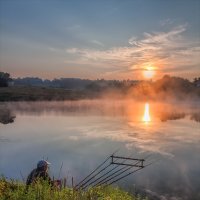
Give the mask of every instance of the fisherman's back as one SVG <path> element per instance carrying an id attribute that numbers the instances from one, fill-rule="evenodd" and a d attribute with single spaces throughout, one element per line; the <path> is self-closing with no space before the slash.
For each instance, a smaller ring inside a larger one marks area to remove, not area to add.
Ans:
<path id="1" fill-rule="evenodd" d="M 41 171 L 36 168 L 35 170 L 34 168 L 28 176 L 26 183 L 27 185 L 31 185 L 30 184 L 35 182 L 35 181 L 40 179 L 48 181 L 50 183 L 51 183 L 51 179 L 47 172 L 43 171 Z"/>

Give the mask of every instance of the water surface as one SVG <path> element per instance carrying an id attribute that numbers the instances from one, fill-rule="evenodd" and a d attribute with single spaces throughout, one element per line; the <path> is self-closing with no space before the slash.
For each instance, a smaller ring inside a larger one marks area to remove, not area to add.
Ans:
<path id="1" fill-rule="evenodd" d="M 42 158 L 47 158 L 52 163 L 50 172 L 52 176 L 58 178 L 59 174 L 68 178 L 68 184 L 70 184 L 72 175 L 77 183 L 78 182 L 115 150 L 119 149 L 118 155 L 142 158 L 150 154 L 149 161 L 158 159 L 159 157 L 160 161 L 141 171 L 117 183 L 128 190 L 134 191 L 137 190 L 144 191 L 156 199 L 199 199 L 200 197 L 200 107 L 198 102 L 184 104 L 175 102 L 171 103 L 158 103 L 146 102 L 140 103 L 128 100 L 124 101 L 98 100 L 83 100 L 85 101 L 49 102 L 35 102 L 1 103 L 0 108 L 1 112 L 0 137 L 0 172 L 10 178 L 22 179 L 22 176 L 26 177 L 32 168 L 34 168 L 38 160 Z M 63 162 L 63 166 L 60 173 L 60 168 Z"/>

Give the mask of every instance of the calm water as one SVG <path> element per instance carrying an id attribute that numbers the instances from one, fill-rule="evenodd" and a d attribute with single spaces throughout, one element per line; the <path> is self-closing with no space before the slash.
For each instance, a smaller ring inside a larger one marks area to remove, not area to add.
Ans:
<path id="1" fill-rule="evenodd" d="M 190 104 L 170 103 L 139 103 L 132 101 L 118 101 L 94 100 L 90 101 L 62 102 L 13 103 L 0 103 L 0 113 L 8 118 L 12 116 L 17 116 L 11 120 L 3 121 L 0 125 L 0 172 L 7 177 L 21 179 L 20 172 L 25 178 L 40 158 L 47 158 L 52 163 L 50 170 L 51 176 L 59 177 L 59 170 L 62 164 L 61 176 L 67 177 L 70 183 L 72 175 L 77 183 L 78 182 L 115 150 L 119 149 L 118 155 L 142 158 L 150 154 L 149 161 L 160 159 L 160 161 L 117 183 L 121 186 L 132 191 L 139 190 L 159 199 L 200 199 L 200 106 L 198 102 Z"/>

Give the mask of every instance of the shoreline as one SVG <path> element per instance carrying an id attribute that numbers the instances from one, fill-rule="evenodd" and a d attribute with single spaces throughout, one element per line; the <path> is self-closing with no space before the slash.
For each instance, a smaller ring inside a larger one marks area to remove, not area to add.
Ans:
<path id="1" fill-rule="evenodd" d="M 161 101 L 168 102 L 191 102 L 189 101 L 198 102 L 200 99 L 200 93 L 198 93 L 198 89 L 196 94 L 193 93 L 189 94 L 190 93 L 167 92 L 161 91 L 155 94 L 147 93 L 144 91 L 140 91 L 139 94 L 136 88 L 131 90 L 127 89 L 122 90 L 122 89 L 115 90 L 110 88 L 106 89 L 97 90 L 79 89 L 74 89 L 56 88 L 50 87 L 28 86 L 10 86 L 8 87 L 0 87 L 0 102 L 20 102 L 20 101 L 24 102 L 51 101 L 65 101 L 70 100 L 68 101 L 87 100 L 102 99 L 125 100 L 133 100 L 143 102 L 150 101 L 157 102 Z"/>

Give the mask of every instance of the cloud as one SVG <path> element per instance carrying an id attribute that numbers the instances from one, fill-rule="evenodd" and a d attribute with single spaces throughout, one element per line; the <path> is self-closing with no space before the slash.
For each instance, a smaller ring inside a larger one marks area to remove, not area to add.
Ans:
<path id="1" fill-rule="evenodd" d="M 169 18 L 166 19 L 162 20 L 161 19 L 160 24 L 161 26 L 170 25 L 174 23 L 174 20 L 173 20 Z"/>
<path id="2" fill-rule="evenodd" d="M 74 55 L 73 63 L 84 61 L 91 65 L 95 63 L 101 64 L 102 66 L 107 65 L 116 67 L 116 72 L 112 67 L 112 71 L 105 71 L 105 74 L 110 72 L 115 73 L 123 73 L 132 71 L 137 70 L 143 70 L 145 66 L 149 65 L 153 65 L 157 67 L 160 71 L 165 71 L 167 70 L 173 72 L 173 68 L 180 69 L 180 72 L 187 65 L 186 69 L 191 70 L 188 66 L 192 66 L 197 67 L 200 63 L 199 57 L 200 51 L 200 42 L 183 37 L 184 32 L 187 30 L 187 24 L 183 24 L 173 28 L 167 32 L 154 32 L 150 33 L 144 32 L 142 38 L 133 37 L 128 40 L 129 46 L 118 47 L 114 47 L 106 50 L 82 49 L 76 48 L 66 49 L 66 53 Z M 100 45 L 97 40 L 92 42 Z"/>
<path id="3" fill-rule="evenodd" d="M 55 53 L 60 52 L 63 50 L 57 48 L 51 47 L 49 47 L 48 50 L 52 52 L 57 52 Z"/>
<path id="4" fill-rule="evenodd" d="M 99 41 L 95 40 L 91 40 L 91 43 L 95 44 L 102 47 L 105 45 Z"/>
<path id="5" fill-rule="evenodd" d="M 134 36 L 130 38 L 128 42 L 130 45 L 138 45 L 136 43 L 137 39 L 138 38 Z"/>

